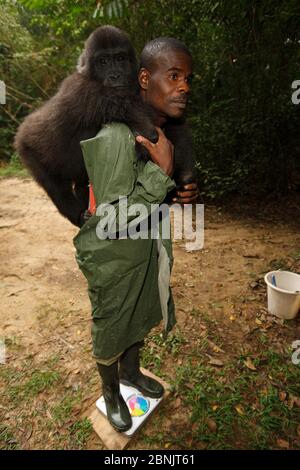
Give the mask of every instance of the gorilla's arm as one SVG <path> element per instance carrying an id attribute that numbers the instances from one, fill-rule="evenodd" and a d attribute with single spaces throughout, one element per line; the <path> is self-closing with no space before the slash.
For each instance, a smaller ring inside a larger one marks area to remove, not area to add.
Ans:
<path id="1" fill-rule="evenodd" d="M 179 188 L 185 185 L 196 181 L 195 164 L 192 135 L 186 122 L 175 121 L 171 119 L 167 121 L 165 128 L 165 136 L 174 144 L 174 152 L 175 168 L 173 178 Z"/>

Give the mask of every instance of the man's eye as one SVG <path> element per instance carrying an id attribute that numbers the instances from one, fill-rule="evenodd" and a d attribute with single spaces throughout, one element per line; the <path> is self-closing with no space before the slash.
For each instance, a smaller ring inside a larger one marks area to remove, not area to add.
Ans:
<path id="1" fill-rule="evenodd" d="M 177 80 L 178 78 L 178 74 L 176 73 L 172 73 L 170 76 L 171 80 Z"/>
<path id="2" fill-rule="evenodd" d="M 190 84 L 192 82 L 193 78 L 193 76 L 190 76 L 186 78 L 186 82 Z"/>

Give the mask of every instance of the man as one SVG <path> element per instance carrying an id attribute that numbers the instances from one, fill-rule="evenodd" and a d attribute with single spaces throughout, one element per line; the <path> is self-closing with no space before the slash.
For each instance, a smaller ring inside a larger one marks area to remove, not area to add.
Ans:
<path id="1" fill-rule="evenodd" d="M 102 208 L 111 205 L 115 211 L 113 221 L 119 235 L 123 229 L 118 216 L 123 212 L 120 196 L 125 197 L 129 208 L 137 203 L 146 208 L 149 215 L 153 204 L 160 204 L 175 186 L 175 182 L 171 179 L 174 168 L 173 147 L 161 130 L 168 117 L 176 118 L 183 115 L 186 105 L 192 68 L 191 54 L 181 42 L 168 38 L 162 38 L 153 41 L 146 46 L 142 54 L 143 64 L 139 73 L 142 98 L 154 108 L 159 139 L 155 145 L 139 135 L 135 139 L 147 148 L 152 160 L 146 162 L 136 158 L 134 136 L 125 124 L 113 123 L 104 127 L 94 138 L 81 142 L 86 168 L 92 185 L 98 210 L 81 229 L 74 241 L 77 252 L 77 261 L 88 281 L 93 321 L 92 327 L 93 351 L 101 378 L 108 419 L 114 428 L 121 432 L 128 430 L 132 424 L 130 413 L 120 393 L 119 382 L 133 386 L 146 396 L 158 398 L 164 393 L 163 387 L 156 381 L 141 374 L 139 364 L 139 350 L 147 333 L 163 319 L 168 332 L 175 323 L 174 305 L 169 283 L 172 264 L 171 239 L 136 239 L 117 237 L 100 239 L 98 229 L 104 219 Z M 183 203 L 195 201 L 197 195 L 196 183 L 191 183 L 177 193 L 176 199 Z M 128 216 L 126 220 L 126 229 L 130 226 L 132 219 Z"/>
<path id="2" fill-rule="evenodd" d="M 190 89 L 190 84 L 192 76 L 192 59 L 189 51 L 184 44 L 174 38 L 156 38 L 146 44 L 141 54 L 139 76 L 140 92 L 144 100 L 151 105 L 155 113 L 155 124 L 163 129 L 165 122 L 170 118 L 178 119 L 182 117 L 186 108 Z M 185 204 L 195 202 L 198 196 L 198 191 L 193 172 L 191 168 L 188 168 L 186 173 L 182 179 L 190 180 L 189 184 L 186 184 L 177 191 L 177 195 L 173 198 L 173 202 L 177 202 Z M 137 140 L 145 146 L 149 152 L 155 146 L 149 141 L 141 136 Z M 192 150 L 187 148 L 187 152 Z"/>

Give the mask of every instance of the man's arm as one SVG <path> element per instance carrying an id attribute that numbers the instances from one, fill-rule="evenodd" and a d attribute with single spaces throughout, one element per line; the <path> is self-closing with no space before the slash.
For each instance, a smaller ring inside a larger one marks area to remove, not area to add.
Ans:
<path id="1" fill-rule="evenodd" d="M 172 175 L 174 166 L 174 157 L 170 158 L 170 151 L 174 154 L 174 148 L 171 142 L 166 138 L 164 134 L 160 128 L 156 128 L 159 135 L 159 141 L 155 144 L 154 144 L 145 138 L 141 136 L 137 136 L 136 139 L 138 142 L 145 146 L 149 153 L 153 161 L 163 169 L 167 174 Z M 198 188 L 196 182 L 193 182 L 182 186 L 184 187 L 176 189 L 176 195 L 173 199 L 173 202 L 178 202 L 184 204 L 192 203 L 196 201 L 198 197 L 199 193 Z"/>
<path id="2" fill-rule="evenodd" d="M 143 168 L 138 171 L 135 151 L 134 138 L 126 125 L 114 123 L 103 129 L 95 138 L 81 142 L 84 157 L 89 178 L 92 184 L 98 210 L 96 215 L 100 216 L 100 220 L 105 218 L 106 207 L 111 211 L 113 206 L 114 210 L 109 220 L 113 225 L 116 221 L 117 230 L 121 230 L 126 227 L 118 227 L 119 214 L 124 215 L 124 205 L 120 203 L 120 197 L 126 197 L 128 210 L 134 204 L 142 204 L 147 210 L 147 217 L 155 208 L 151 205 L 156 205 L 162 203 L 167 193 L 175 187 L 175 183 L 169 176 L 173 169 L 173 155 L 172 146 L 163 134 L 159 140 L 155 146 L 152 152 L 157 163 L 149 160 Z M 127 216 L 127 223 L 136 218 L 136 216 Z"/>

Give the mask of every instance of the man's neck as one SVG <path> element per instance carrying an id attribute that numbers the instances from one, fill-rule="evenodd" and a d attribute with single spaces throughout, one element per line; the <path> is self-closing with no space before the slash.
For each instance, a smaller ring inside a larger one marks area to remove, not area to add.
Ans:
<path id="1" fill-rule="evenodd" d="M 162 128 L 163 128 L 167 120 L 165 117 L 155 113 L 154 122 L 155 126 Z"/>
<path id="2" fill-rule="evenodd" d="M 163 115 L 160 114 L 155 108 L 151 106 L 151 103 L 149 103 L 153 111 L 154 121 L 155 126 L 162 128 L 165 124 L 167 120 L 167 117 Z M 148 102 L 146 96 L 145 92 L 142 90 L 140 90 L 140 94 L 144 102 L 145 100 L 146 104 Z"/>

